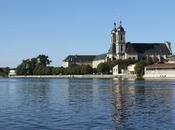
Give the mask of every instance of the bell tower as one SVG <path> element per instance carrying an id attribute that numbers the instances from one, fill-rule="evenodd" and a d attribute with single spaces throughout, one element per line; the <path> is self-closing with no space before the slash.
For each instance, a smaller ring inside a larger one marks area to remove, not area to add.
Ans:
<path id="1" fill-rule="evenodd" d="M 117 38 L 116 33 L 117 29 L 116 28 L 116 23 L 114 23 L 114 26 L 111 32 L 110 41 L 111 45 L 110 43 L 110 49 L 108 51 L 107 56 L 108 60 L 112 60 L 111 61 L 115 59 L 116 59 L 116 42 Z"/>
<path id="2" fill-rule="evenodd" d="M 116 59 L 124 59 L 125 57 L 125 31 L 123 27 L 122 28 L 122 23 L 120 20 L 119 25 L 119 26 L 116 30 Z"/>

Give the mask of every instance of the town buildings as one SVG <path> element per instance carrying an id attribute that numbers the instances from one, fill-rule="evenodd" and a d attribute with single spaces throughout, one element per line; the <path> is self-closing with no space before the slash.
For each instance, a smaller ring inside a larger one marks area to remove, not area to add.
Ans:
<path id="1" fill-rule="evenodd" d="M 121 20 L 118 27 L 117 27 L 115 22 L 114 25 L 114 26 L 111 32 L 111 41 L 109 50 L 106 53 L 98 55 L 70 55 L 66 57 L 63 61 L 63 67 L 70 67 L 70 66 L 75 64 L 82 65 L 90 65 L 94 68 L 97 68 L 98 64 L 101 63 L 109 61 L 117 60 L 122 59 L 120 60 L 129 59 L 133 59 L 137 60 L 151 58 L 156 58 L 160 60 L 162 59 L 166 59 L 170 57 L 172 55 L 171 44 L 170 42 L 154 43 L 147 43 L 137 42 L 139 43 L 126 42 L 125 33 L 126 33 L 125 30 L 122 25 L 122 24 Z"/>

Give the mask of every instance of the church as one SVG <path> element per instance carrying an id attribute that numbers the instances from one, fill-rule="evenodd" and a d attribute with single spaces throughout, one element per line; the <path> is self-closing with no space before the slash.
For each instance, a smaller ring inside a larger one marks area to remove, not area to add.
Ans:
<path id="1" fill-rule="evenodd" d="M 114 26 L 111 32 L 111 41 L 109 50 L 106 53 L 98 55 L 70 55 L 66 57 L 63 61 L 63 67 L 70 67 L 70 66 L 75 64 L 80 65 L 89 65 L 93 67 L 93 68 L 97 68 L 98 64 L 101 63 L 109 61 L 117 60 L 121 59 L 122 60 L 127 59 L 131 59 L 138 60 L 150 58 L 155 58 L 155 57 L 160 60 L 163 59 L 168 59 L 172 54 L 171 43 L 167 41 L 163 43 L 136 43 L 126 42 L 125 37 L 125 30 L 122 25 L 122 24 L 121 20 L 118 26 L 117 27 L 115 22 L 114 25 Z"/>

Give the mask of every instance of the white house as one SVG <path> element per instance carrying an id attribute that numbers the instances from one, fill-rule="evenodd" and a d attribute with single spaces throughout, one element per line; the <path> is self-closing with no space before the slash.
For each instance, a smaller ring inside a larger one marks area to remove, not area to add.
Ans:
<path id="1" fill-rule="evenodd" d="M 119 73 L 119 66 L 117 65 L 113 67 L 113 72 L 112 70 L 113 74 L 114 75 L 118 75 Z"/>
<path id="2" fill-rule="evenodd" d="M 16 70 L 14 69 L 10 69 L 9 72 L 9 74 L 7 75 L 11 76 L 15 76 L 16 74 Z"/>
<path id="3" fill-rule="evenodd" d="M 135 69 L 134 69 L 136 64 L 132 64 L 127 67 L 128 74 L 135 74 Z"/>

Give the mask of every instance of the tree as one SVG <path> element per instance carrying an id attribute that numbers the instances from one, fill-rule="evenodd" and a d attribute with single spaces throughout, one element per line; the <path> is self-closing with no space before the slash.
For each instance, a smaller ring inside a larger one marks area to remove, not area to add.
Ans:
<path id="1" fill-rule="evenodd" d="M 65 68 L 63 67 L 54 67 L 52 70 L 52 74 L 55 75 L 59 75 L 62 74 L 60 75 L 65 74 Z"/>
<path id="2" fill-rule="evenodd" d="M 60 74 L 60 70 L 59 67 L 54 67 L 52 70 L 52 74 L 55 75 L 59 75 Z"/>
<path id="3" fill-rule="evenodd" d="M 52 70 L 52 67 L 47 68 L 46 66 L 50 64 L 51 62 L 51 60 L 49 60 L 49 57 L 45 55 L 38 55 L 40 56 L 29 59 L 23 60 L 21 64 L 17 66 L 16 71 L 17 75 L 33 75 L 35 71 L 35 74 L 37 74 L 41 72 L 44 73 L 51 74 Z M 45 70 L 46 68 L 45 73 L 43 69 L 45 68 Z M 37 69 L 42 69 L 40 70 Z M 40 65 L 42 66 L 39 66 Z"/>
<path id="4" fill-rule="evenodd" d="M 39 55 L 37 58 L 37 59 L 39 63 L 40 64 L 46 66 L 50 64 L 51 62 L 51 60 L 49 60 L 49 57 L 45 55 Z"/>
<path id="5" fill-rule="evenodd" d="M 0 76 L 8 76 L 9 70 L 9 68 L 7 67 L 5 68 L 0 68 Z"/>
<path id="6" fill-rule="evenodd" d="M 33 70 L 34 70 L 37 64 L 37 58 L 32 58 L 29 63 L 29 67 L 31 72 L 30 74 L 32 75 L 33 74 Z"/>
<path id="7" fill-rule="evenodd" d="M 36 75 L 48 75 L 49 73 L 49 68 L 43 65 L 37 64 L 34 70 L 33 69 L 33 74 Z"/>
<path id="8" fill-rule="evenodd" d="M 32 70 L 30 66 L 30 59 L 26 59 L 28 60 L 23 60 L 21 64 L 17 66 L 16 71 L 17 75 L 28 75 L 32 73 Z"/>
<path id="9" fill-rule="evenodd" d="M 93 74 L 93 68 L 89 65 L 82 65 L 81 68 L 81 74 Z"/>
<path id="10" fill-rule="evenodd" d="M 137 78 L 141 79 L 142 77 L 143 79 L 144 71 L 145 66 L 150 65 L 154 63 L 152 59 L 147 59 L 149 60 L 142 60 L 136 63 L 135 68 L 134 67 Z"/>
<path id="11" fill-rule="evenodd" d="M 101 74 L 109 74 L 110 72 L 110 68 L 108 64 L 106 63 L 100 63 L 97 67 L 97 72 Z"/>

